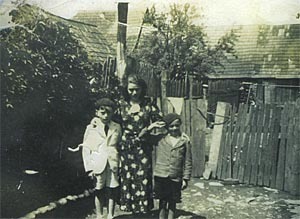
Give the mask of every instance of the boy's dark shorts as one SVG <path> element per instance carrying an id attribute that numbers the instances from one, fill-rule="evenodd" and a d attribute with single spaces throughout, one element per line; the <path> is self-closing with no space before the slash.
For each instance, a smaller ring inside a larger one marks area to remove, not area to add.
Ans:
<path id="1" fill-rule="evenodd" d="M 97 188 L 95 191 L 95 195 L 97 195 L 104 196 L 106 200 L 110 199 L 114 200 L 117 203 L 119 203 L 120 195 L 120 187 L 118 186 L 119 187 L 112 188 L 106 187 L 99 190 Z"/>
<path id="2" fill-rule="evenodd" d="M 177 203 L 180 203 L 181 201 L 181 192 L 182 182 L 180 181 L 181 182 L 174 181 L 167 177 L 168 178 L 159 177 L 155 176 L 154 179 L 154 198 L 167 201 L 173 201 Z"/>

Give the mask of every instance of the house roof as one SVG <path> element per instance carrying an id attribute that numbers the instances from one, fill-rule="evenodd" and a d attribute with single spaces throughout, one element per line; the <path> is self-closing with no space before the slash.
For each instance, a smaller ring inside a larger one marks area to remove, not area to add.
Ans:
<path id="1" fill-rule="evenodd" d="M 99 27 L 95 25 L 73 20 L 71 19 L 67 19 L 57 16 L 46 11 L 36 6 L 31 5 L 27 4 L 23 4 L 19 9 L 26 19 L 36 19 L 42 15 L 47 18 L 50 19 L 61 22 L 68 26 L 73 34 L 79 41 L 79 42 L 85 49 L 88 55 L 89 61 L 96 63 L 102 63 L 106 60 L 108 56 L 112 56 L 115 55 L 115 51 L 112 46 L 103 34 Z"/>
<path id="2" fill-rule="evenodd" d="M 210 78 L 300 78 L 300 24 L 289 24 L 287 25 L 257 25 L 233 26 L 221 26 L 207 27 L 206 32 L 208 36 L 208 42 L 213 45 L 229 30 L 234 29 L 239 37 L 235 47 L 237 59 L 229 54 L 228 57 L 228 62 L 223 62 L 224 68 L 217 68 L 217 72 L 206 75 Z M 117 32 L 117 18 L 116 11 L 81 11 L 71 19 L 67 19 L 54 15 L 35 6 L 25 4 L 21 10 L 26 14 L 28 18 L 36 19 L 38 13 L 42 13 L 49 18 L 62 22 L 70 27 L 76 37 L 85 48 L 91 61 L 94 62 L 103 62 L 108 56 L 116 56 Z M 132 51 L 137 40 L 143 18 L 144 12 L 142 11 L 129 10 L 127 22 L 127 51 Z M 143 35 L 148 34 L 151 28 L 143 28 Z"/>
<path id="3" fill-rule="evenodd" d="M 300 24 L 289 24 L 287 25 L 254 25 L 232 26 L 219 26 L 207 27 L 206 30 L 208 37 L 208 41 L 210 45 L 216 44 L 218 40 L 222 36 L 227 32 L 233 29 L 239 37 L 235 45 L 236 54 L 238 59 L 231 55 L 227 55 L 228 61 L 223 61 L 224 68 L 217 67 L 216 72 L 206 75 L 210 78 L 300 78 Z M 108 39 L 115 49 L 116 48 L 117 20 L 117 16 L 115 11 L 106 12 L 96 11 L 91 12 L 85 11 L 81 11 L 72 19 L 90 23 L 102 27 L 103 33 Z M 128 10 L 127 35 L 127 49 L 129 52 L 133 49 L 137 39 L 143 17 L 143 11 L 134 11 Z M 152 29 L 143 28 L 143 36 Z"/>
<path id="4" fill-rule="evenodd" d="M 117 45 L 117 29 L 118 25 L 117 20 L 117 11 L 79 11 L 72 19 L 74 20 L 92 24 L 102 28 L 102 34 L 106 36 L 109 42 L 116 51 Z M 126 47 L 128 52 L 132 51 L 136 43 L 142 23 L 144 15 L 144 11 L 138 10 L 128 10 L 127 21 L 126 28 L 127 26 L 127 30 L 126 37 L 127 35 L 126 43 Z M 143 29 L 143 35 L 147 31 L 144 27 Z"/>
<path id="5" fill-rule="evenodd" d="M 223 62 L 225 69 L 218 68 L 216 73 L 207 75 L 210 78 L 276 78 L 281 79 L 296 78 L 300 78 L 300 24 L 289 24 L 287 25 L 255 25 L 237 26 L 233 27 L 239 37 L 235 47 L 237 59 L 232 56 L 228 55 L 228 62 Z M 230 27 L 222 26 L 224 27 L 208 27 L 207 32 L 210 42 L 216 43 L 218 38 Z"/>

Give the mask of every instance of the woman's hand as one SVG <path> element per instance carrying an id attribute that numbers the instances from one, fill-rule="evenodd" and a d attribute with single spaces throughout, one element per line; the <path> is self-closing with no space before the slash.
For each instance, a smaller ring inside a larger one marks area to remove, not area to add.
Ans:
<path id="1" fill-rule="evenodd" d="M 145 135 L 150 132 L 155 128 L 161 128 L 165 126 L 165 122 L 161 121 L 157 121 L 153 123 L 141 130 L 141 131 L 138 136 L 138 138 L 142 138 Z"/>
<path id="2" fill-rule="evenodd" d="M 148 126 L 147 130 L 150 131 L 154 129 L 155 128 L 160 128 L 165 127 L 166 123 L 165 125 L 165 122 L 161 121 L 157 121 L 155 122 L 154 122 Z"/>

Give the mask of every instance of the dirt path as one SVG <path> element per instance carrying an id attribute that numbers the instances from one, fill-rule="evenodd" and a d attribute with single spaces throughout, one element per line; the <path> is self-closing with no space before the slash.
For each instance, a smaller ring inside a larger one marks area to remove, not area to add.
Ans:
<path id="1" fill-rule="evenodd" d="M 190 183 L 188 188 L 183 193 L 183 202 L 178 205 L 177 218 L 184 219 L 190 218 L 195 219 L 253 219 L 300 219 L 300 198 L 287 194 L 287 193 L 267 188 L 242 185 L 223 185 L 219 182 L 215 181 L 207 181 L 199 179 L 193 179 Z M 59 208 L 45 214 L 39 216 L 38 218 L 81 218 L 92 219 L 96 216 L 93 212 L 93 197 L 90 196 L 79 201 L 71 202 Z M 156 209 L 147 215 L 134 217 L 127 213 L 121 212 L 117 207 L 115 219 L 130 218 L 157 218 L 158 211 Z M 157 209 L 157 201 L 156 204 L 155 208 Z"/>

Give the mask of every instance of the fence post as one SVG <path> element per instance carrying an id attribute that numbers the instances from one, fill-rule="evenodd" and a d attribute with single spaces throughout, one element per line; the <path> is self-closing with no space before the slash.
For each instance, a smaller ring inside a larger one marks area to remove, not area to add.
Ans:
<path id="1" fill-rule="evenodd" d="M 128 6 L 128 2 L 124 1 L 119 1 L 118 4 L 118 21 L 117 40 L 117 71 L 118 77 L 122 82 L 122 78 L 125 72 L 126 64 L 126 59 L 125 55 L 126 47 L 126 33 L 127 29 L 126 22 L 127 24 Z"/>
<path id="2" fill-rule="evenodd" d="M 168 108 L 167 91 L 167 72 L 163 70 L 161 74 L 161 108 L 163 113 L 166 114 L 168 112 Z"/>
<path id="3" fill-rule="evenodd" d="M 220 125 L 215 125 L 213 130 L 212 139 L 210 147 L 209 159 L 205 167 L 205 172 L 204 170 L 203 176 L 205 179 L 209 179 L 211 174 L 214 179 L 216 176 L 217 164 L 221 142 L 223 126 L 225 126 L 223 124 L 226 120 L 225 115 L 229 112 L 230 104 L 228 103 L 222 102 L 218 102 L 217 105 L 216 115 L 215 119 L 215 123 Z"/>
<path id="4" fill-rule="evenodd" d="M 206 114 L 207 109 L 207 105 L 205 100 L 203 99 L 191 99 L 191 114 L 190 118 L 191 126 L 191 131 L 192 137 L 191 135 L 192 145 L 193 164 L 192 175 L 194 177 L 198 177 L 203 176 L 204 169 L 205 165 L 205 160 L 206 134 L 206 121 L 202 116 L 201 114 Z"/>

